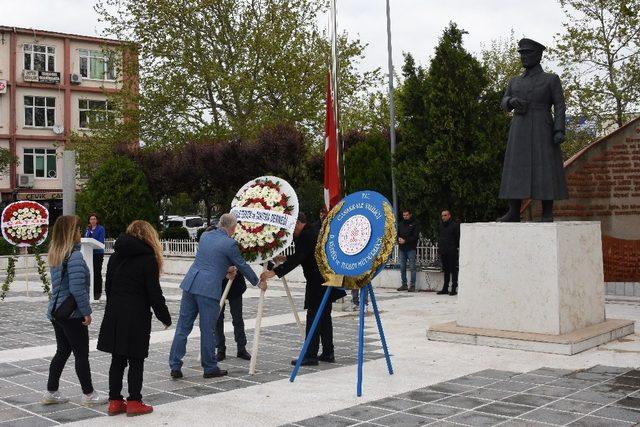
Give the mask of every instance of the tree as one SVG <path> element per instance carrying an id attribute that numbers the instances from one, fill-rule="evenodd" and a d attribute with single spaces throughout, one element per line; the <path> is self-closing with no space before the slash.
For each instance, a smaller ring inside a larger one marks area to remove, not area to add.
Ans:
<path id="1" fill-rule="evenodd" d="M 142 54 L 139 65 L 141 92 L 136 104 L 140 106 L 141 139 L 150 145 L 170 145 L 196 140 L 220 140 L 228 137 L 253 138 L 263 127 L 283 122 L 292 124 L 311 135 L 322 135 L 326 68 L 330 50 L 326 35 L 318 30 L 318 17 L 327 7 L 322 0 L 100 0 L 95 8 L 107 26 L 107 35 L 134 42 Z M 358 40 L 349 40 L 344 33 L 339 39 L 341 101 L 348 105 L 350 98 L 366 91 L 378 72 L 360 73 L 355 68 L 366 47 Z"/>
<path id="2" fill-rule="evenodd" d="M 364 190 L 374 190 L 391 200 L 391 158 L 389 140 L 380 133 L 354 133 L 345 137 L 345 144 L 351 146 L 345 153 L 346 194 Z"/>
<path id="3" fill-rule="evenodd" d="M 9 149 L 0 148 L 0 175 L 8 174 L 7 173 L 11 165 L 16 165 L 20 162 L 17 156 L 13 155 Z"/>
<path id="4" fill-rule="evenodd" d="M 101 166 L 89 180 L 78 195 L 78 206 L 81 217 L 86 217 L 91 212 L 98 212 L 109 237 L 115 237 L 125 230 L 129 223 L 138 219 L 145 220 L 156 226 L 158 222 L 158 212 L 144 174 L 132 160 L 119 156 L 108 160 Z"/>
<path id="5" fill-rule="evenodd" d="M 619 128 L 628 120 L 630 113 L 637 112 L 640 107 L 640 28 L 640 2 L 624 0 L 559 0 L 568 21 L 563 24 L 565 32 L 556 36 L 557 45 L 553 52 L 563 70 L 563 77 L 569 110 L 572 114 L 584 116 L 591 120 L 596 120 L 600 129 L 607 125 L 606 120 L 612 117 Z"/>
<path id="6" fill-rule="evenodd" d="M 481 61 L 486 73 L 488 82 L 487 91 L 496 92 L 502 96 L 506 90 L 509 80 L 513 77 L 522 73 L 523 71 L 519 54 L 517 50 L 517 42 L 512 28 L 509 38 L 499 38 L 491 41 L 489 46 L 482 46 L 481 55 Z"/>
<path id="7" fill-rule="evenodd" d="M 500 108 L 481 63 L 465 50 L 462 43 L 463 31 L 452 22 L 444 31 L 427 72 L 416 66 L 412 56 L 406 55 L 403 70 L 405 80 L 398 96 L 402 116 L 399 120 L 403 141 L 399 144 L 395 164 L 401 205 L 415 213 L 428 235 L 434 235 L 440 209 L 449 208 L 461 221 L 495 220 L 502 204 L 497 197 L 509 118 Z"/>

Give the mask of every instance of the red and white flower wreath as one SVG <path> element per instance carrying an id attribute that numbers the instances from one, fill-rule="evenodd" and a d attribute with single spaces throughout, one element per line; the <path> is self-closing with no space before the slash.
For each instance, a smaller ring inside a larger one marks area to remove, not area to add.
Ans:
<path id="1" fill-rule="evenodd" d="M 266 176 L 255 179 L 244 185 L 236 195 L 232 203 L 232 211 L 238 216 L 239 221 L 234 237 L 238 243 L 242 253 L 247 261 L 265 261 L 273 258 L 291 244 L 293 229 L 291 225 L 295 223 L 298 213 L 298 204 L 297 197 L 291 186 L 285 180 L 270 176 Z M 255 214 L 255 221 L 248 221 L 249 213 Z M 283 222 L 278 223 L 278 219 Z"/>
<path id="2" fill-rule="evenodd" d="M 48 234 L 49 218 L 48 210 L 42 205 L 36 202 L 28 201 L 20 201 L 12 203 L 5 208 L 2 213 L 2 233 L 4 238 L 13 245 L 21 247 L 37 246 L 45 240 Z"/>

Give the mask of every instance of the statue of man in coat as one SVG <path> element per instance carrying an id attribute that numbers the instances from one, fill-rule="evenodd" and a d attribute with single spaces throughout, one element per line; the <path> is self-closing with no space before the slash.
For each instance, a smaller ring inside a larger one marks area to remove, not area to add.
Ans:
<path id="1" fill-rule="evenodd" d="M 559 78 L 556 74 L 544 72 L 540 63 L 545 46 L 531 39 L 523 38 L 518 45 L 521 61 L 525 71 L 519 76 L 514 77 L 510 80 L 501 103 L 503 109 L 514 112 L 510 128 L 502 175 L 499 197 L 508 200 L 509 210 L 504 216 L 498 219 L 499 222 L 520 222 L 521 200 L 529 198 L 542 201 L 543 212 L 542 222 L 553 222 L 553 201 L 568 198 L 568 194 L 560 144 L 565 141 L 565 104 L 562 86 Z M 553 105 L 553 117 L 550 111 Z"/>

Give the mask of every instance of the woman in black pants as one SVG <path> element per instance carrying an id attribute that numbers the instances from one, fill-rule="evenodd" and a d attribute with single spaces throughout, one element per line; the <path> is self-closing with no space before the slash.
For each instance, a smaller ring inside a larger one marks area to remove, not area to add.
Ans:
<path id="1" fill-rule="evenodd" d="M 80 252 L 80 217 L 64 215 L 58 218 L 53 226 L 48 258 L 52 280 L 52 296 L 48 305 L 47 316 L 52 323 L 55 333 L 57 347 L 56 352 L 50 363 L 47 391 L 43 397 L 42 403 L 48 405 L 68 402 L 68 398 L 62 396 L 58 391 L 61 374 L 70 355 L 73 351 L 75 362 L 75 369 L 84 394 L 81 404 L 91 406 L 106 403 L 106 399 L 95 392 L 92 385 L 89 361 L 89 342 L 88 327 L 91 322 L 91 308 L 89 300 L 90 277 L 88 268 Z M 74 311 L 62 318 L 54 319 L 54 313 L 62 306 L 67 306 L 68 303 L 73 303 Z"/>
<path id="2" fill-rule="evenodd" d="M 151 308 L 159 320 L 168 328 L 171 324 L 171 318 L 162 291 L 159 280 L 162 269 L 162 248 L 157 231 L 146 221 L 137 220 L 129 225 L 125 234 L 120 235 L 114 245 L 114 254 L 110 257 L 107 268 L 105 287 L 107 301 L 104 318 L 100 330 L 97 349 L 113 354 L 109 374 L 109 402 L 108 415 L 115 415 L 126 412 L 128 417 L 152 412 L 153 408 L 143 403 L 141 394 L 143 378 L 144 360 L 148 355 L 151 326 Z M 129 397 L 125 403 L 122 394 L 123 376 L 128 363 L 128 385 Z"/>

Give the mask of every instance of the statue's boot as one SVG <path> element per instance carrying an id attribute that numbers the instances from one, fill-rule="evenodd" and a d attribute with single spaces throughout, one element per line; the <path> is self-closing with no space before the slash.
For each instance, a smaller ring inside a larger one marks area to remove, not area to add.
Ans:
<path id="1" fill-rule="evenodd" d="M 509 208 L 508 212 L 503 216 L 497 219 L 497 222 L 520 222 L 520 215 L 521 199 L 508 199 Z"/>
<path id="2" fill-rule="evenodd" d="M 542 216 L 540 222 L 553 222 L 553 200 L 542 200 Z"/>

